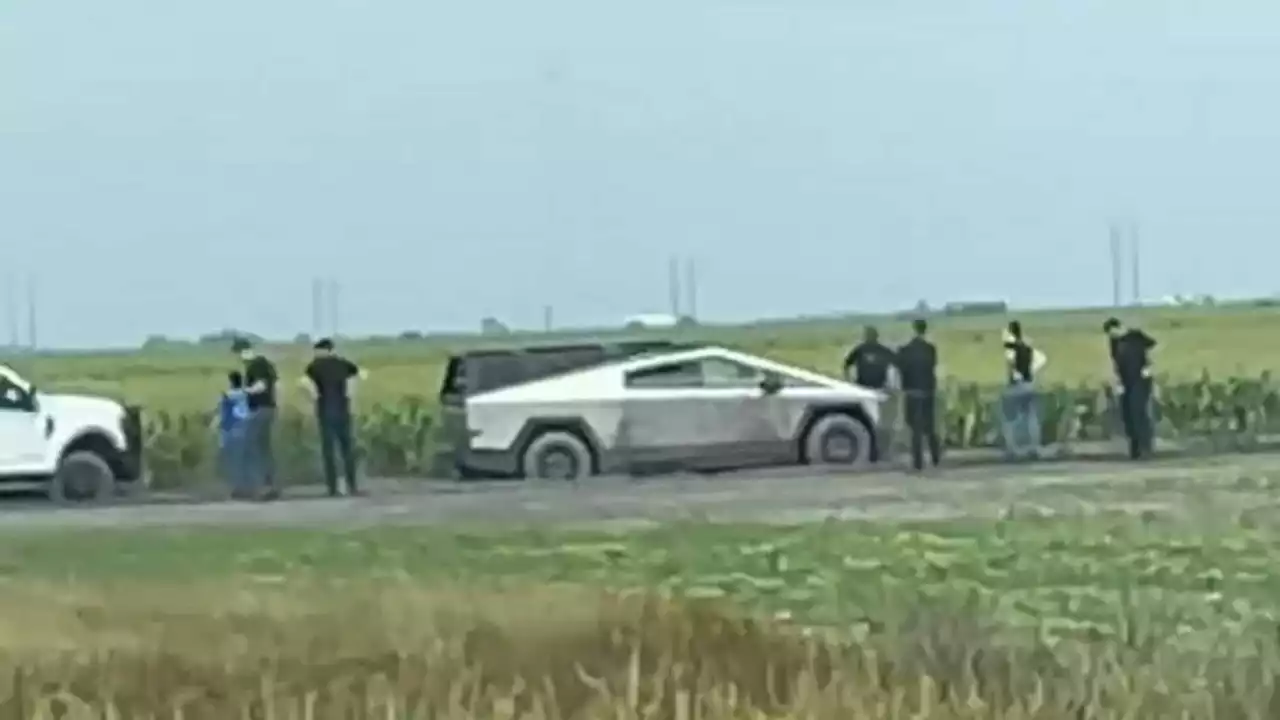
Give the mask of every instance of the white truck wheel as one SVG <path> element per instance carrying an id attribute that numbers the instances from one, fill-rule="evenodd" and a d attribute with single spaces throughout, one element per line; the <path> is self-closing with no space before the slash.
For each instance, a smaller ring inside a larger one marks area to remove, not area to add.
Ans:
<path id="1" fill-rule="evenodd" d="M 116 488 L 115 475 L 107 461 L 98 454 L 87 450 L 70 452 L 61 460 L 53 477 L 49 480 L 48 493 L 49 499 L 58 504 L 83 503 L 99 503 L 108 501 L 115 496 Z"/>

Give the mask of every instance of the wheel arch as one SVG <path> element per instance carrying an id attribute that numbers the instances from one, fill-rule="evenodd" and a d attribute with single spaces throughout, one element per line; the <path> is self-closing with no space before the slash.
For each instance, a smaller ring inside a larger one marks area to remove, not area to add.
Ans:
<path id="1" fill-rule="evenodd" d="M 807 462 L 805 443 L 809 433 L 822 418 L 832 415 L 844 415 L 852 417 L 866 427 L 871 439 L 870 458 L 871 462 L 877 462 L 880 457 L 881 449 L 879 445 L 880 438 L 876 426 L 865 406 L 860 403 L 827 403 L 812 405 L 807 408 L 798 427 L 798 431 L 793 441 L 797 458 L 801 462 Z"/>
<path id="2" fill-rule="evenodd" d="M 91 452 L 102 458 L 111 469 L 114 475 L 118 478 L 126 474 L 123 453 L 107 432 L 98 428 L 91 428 L 79 432 L 63 445 L 58 454 L 58 465 L 71 454 L 77 452 Z"/>

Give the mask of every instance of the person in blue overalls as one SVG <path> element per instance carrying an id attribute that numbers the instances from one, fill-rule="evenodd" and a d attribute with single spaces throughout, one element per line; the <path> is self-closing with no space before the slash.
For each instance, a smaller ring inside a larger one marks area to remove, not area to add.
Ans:
<path id="1" fill-rule="evenodd" d="M 246 458 L 246 427 L 249 414 L 248 397 L 244 387 L 244 377 L 240 371 L 231 371 L 228 375 L 228 388 L 220 395 L 217 418 L 219 437 L 218 467 L 220 477 L 229 484 L 233 497 L 240 498 L 249 496 L 252 492 L 247 475 Z"/>

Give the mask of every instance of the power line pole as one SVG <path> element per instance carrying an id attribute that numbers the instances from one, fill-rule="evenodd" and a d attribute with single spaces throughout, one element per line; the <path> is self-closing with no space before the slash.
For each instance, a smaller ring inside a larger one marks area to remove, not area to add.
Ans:
<path id="1" fill-rule="evenodd" d="M 672 256 L 669 260 L 669 288 L 670 312 L 672 316 L 678 318 L 680 315 L 681 293 L 680 286 L 680 275 L 679 260 L 677 256 Z"/>
<path id="2" fill-rule="evenodd" d="M 339 335 L 340 286 L 337 279 L 331 277 L 329 280 L 329 294 L 328 298 L 329 306 L 329 323 L 330 335 L 335 338 Z"/>
<path id="3" fill-rule="evenodd" d="M 1142 303 L 1141 286 L 1140 287 L 1141 277 L 1140 252 L 1139 235 L 1138 228 L 1136 223 L 1130 223 L 1130 230 L 1131 270 L 1132 276 L 1131 280 L 1132 288 L 1132 304 L 1139 307 Z"/>
<path id="4" fill-rule="evenodd" d="M 543 316 L 544 332 L 550 333 L 553 329 L 553 310 L 552 306 L 548 304 L 549 305 L 544 305 L 543 312 Z"/>
<path id="5" fill-rule="evenodd" d="M 1118 223 L 1112 222 L 1110 229 L 1110 243 L 1113 298 L 1112 307 L 1119 307 L 1122 303 L 1122 276 L 1121 272 L 1122 260 L 1122 236 Z"/>
<path id="6" fill-rule="evenodd" d="M 9 330 L 9 351 L 17 351 L 20 346 L 20 325 L 16 278 L 9 276 L 7 286 L 7 311 Z"/>
<path id="7" fill-rule="evenodd" d="M 696 261 L 692 258 L 686 258 L 686 283 L 687 302 L 686 311 L 690 320 L 696 321 L 697 317 L 697 270 Z"/>
<path id="8" fill-rule="evenodd" d="M 313 340 L 319 337 L 323 332 L 323 310 L 322 310 L 324 290 L 322 282 L 319 277 L 313 277 L 311 285 L 311 335 Z"/>
<path id="9" fill-rule="evenodd" d="M 37 301 L 37 293 L 36 280 L 34 276 L 28 275 L 27 282 L 28 322 L 28 349 L 34 353 L 38 347 L 38 324 Z"/>

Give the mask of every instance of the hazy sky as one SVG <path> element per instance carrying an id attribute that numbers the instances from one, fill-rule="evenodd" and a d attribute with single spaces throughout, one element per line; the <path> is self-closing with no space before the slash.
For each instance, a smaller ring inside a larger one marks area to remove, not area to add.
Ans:
<path id="1" fill-rule="evenodd" d="M 1099 304 L 1111 298 L 1106 225 L 1112 215 L 1136 218 L 1143 238 L 1143 293 L 1271 294 L 1280 282 L 1280 5 L 1268 0 L 1073 0 L 1069 2 L 869 0 L 506 0 L 254 0 L 8 0 L 0 7 L 0 280 L 38 274 L 41 341 L 60 346 L 131 342 L 151 333 L 189 335 L 229 325 L 281 336 L 310 328 L 310 278 L 327 273 L 342 280 L 342 328 L 349 332 L 473 329 L 486 313 L 523 327 L 540 325 L 544 303 L 554 306 L 558 323 L 615 323 L 634 313 L 666 310 L 668 256 L 678 252 L 698 259 L 701 314 L 717 319 L 896 308 L 927 300 L 1005 298 L 1020 305 Z"/>

